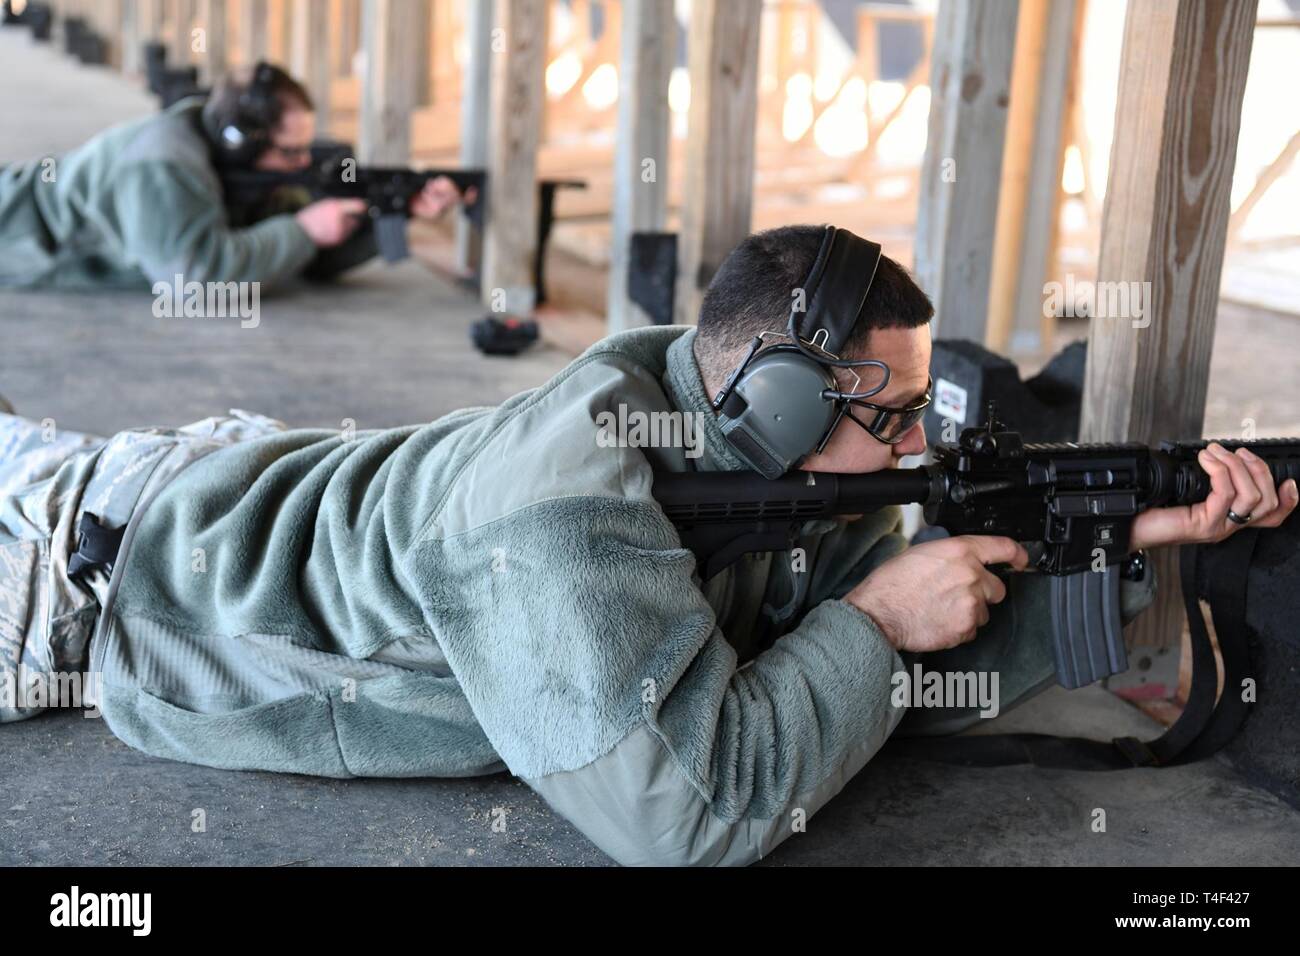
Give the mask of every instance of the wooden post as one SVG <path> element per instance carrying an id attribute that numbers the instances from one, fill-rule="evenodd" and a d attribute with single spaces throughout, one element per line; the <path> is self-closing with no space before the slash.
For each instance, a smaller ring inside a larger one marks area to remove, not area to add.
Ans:
<path id="1" fill-rule="evenodd" d="M 1193 439 L 1201 435 L 1230 203 L 1230 191 L 1257 5 L 1255 0 L 1170 0 L 1129 5 L 1126 18 L 1109 174 L 1103 214 L 1096 309 L 1091 320 L 1081 430 L 1082 441 L 1136 441 L 1150 444 L 1162 439 Z M 1175 554 L 1165 549 L 1154 554 L 1158 583 L 1156 603 L 1136 619 L 1126 634 L 1131 644 L 1170 646 L 1180 634 L 1181 601 Z M 1128 292 L 1129 309 L 1113 308 L 1121 290 Z"/>
<path id="2" fill-rule="evenodd" d="M 531 313 L 537 302 L 533 271 L 537 245 L 538 207 L 536 164 L 545 103 L 544 78 L 548 45 L 548 5 L 546 0 L 497 0 L 493 44 L 488 161 L 489 192 L 484 250 L 482 293 L 491 310 L 518 315 Z"/>
<path id="3" fill-rule="evenodd" d="M 168 60 L 169 67 L 176 68 L 190 64 L 194 58 L 192 54 L 191 31 L 194 27 L 197 10 L 196 0 L 174 0 L 171 4 L 172 19 Z"/>
<path id="4" fill-rule="evenodd" d="M 360 162 L 372 164 L 403 165 L 410 160 L 410 116 L 414 99 L 415 79 L 410 68 L 415 58 L 415 44 L 422 39 L 415 27 L 417 18 L 412 0 L 363 0 L 363 37 L 365 66 L 362 85 L 358 151 Z"/>
<path id="5" fill-rule="evenodd" d="M 758 0 L 693 0 L 688 38 L 691 91 L 678 257 L 679 270 L 674 310 L 677 324 L 695 324 L 703 291 L 730 250 L 750 233 L 751 224 L 757 107 L 758 47 L 762 5 Z"/>
<path id="6" fill-rule="evenodd" d="M 984 342 L 1012 63 L 1018 15 L 1018 0 L 941 0 L 935 27 L 935 47 L 932 59 L 929 133 L 922 167 L 915 254 L 915 270 L 919 283 L 935 302 L 937 334 Z"/>
<path id="7" fill-rule="evenodd" d="M 1078 15 L 1083 5 L 1073 0 L 1021 0 L 1011 88 L 990 286 L 987 345 L 995 351 L 1005 352 L 1013 343 L 1018 350 L 1037 345 L 1038 351 L 1049 352 L 1053 343 L 1043 339 L 1044 284 L 1048 277 L 1057 223 L 1059 185 L 1062 173 L 1071 69 L 1077 58 Z"/>
<path id="8" fill-rule="evenodd" d="M 323 133 L 328 128 L 329 120 L 331 76 L 330 49 L 330 6 L 320 0 L 293 0 L 291 32 L 290 71 L 307 89 L 314 103 L 317 129 Z"/>
<path id="9" fill-rule="evenodd" d="M 131 74 L 139 71 L 141 62 L 139 12 L 140 0 L 122 0 L 121 24 L 119 45 L 120 51 L 118 62 L 123 73 Z"/>
<path id="10" fill-rule="evenodd" d="M 268 32 L 270 15 L 269 8 L 269 0 L 240 0 L 240 14 L 238 42 L 242 53 L 239 63 L 250 68 L 268 56 L 269 46 Z"/>
<path id="11" fill-rule="evenodd" d="M 482 0 L 470 5 L 466 13 L 464 41 L 465 45 L 464 75 L 460 123 L 460 163 L 467 168 L 482 168 L 487 165 L 492 51 L 493 0 Z M 457 266 L 464 275 L 472 275 L 478 272 L 482 257 L 482 236 L 479 230 L 463 216 L 458 216 L 456 236 Z M 488 182 L 488 203 L 490 207 L 493 182 Z"/>
<path id="12" fill-rule="evenodd" d="M 670 115 L 667 92 L 676 52 L 677 27 L 672 0 L 624 0 L 623 9 L 617 116 L 607 302 L 607 328 L 610 333 L 651 323 L 647 314 L 627 296 L 627 281 L 631 235 L 635 232 L 663 230 L 666 218 L 670 132 Z"/>
<path id="13" fill-rule="evenodd" d="M 202 26 L 205 32 L 204 38 L 206 51 L 200 59 L 201 73 L 205 82 L 210 84 L 226 72 L 228 65 L 228 56 L 227 5 L 226 0 L 202 0 L 200 11 Z"/>
<path id="14" fill-rule="evenodd" d="M 293 0 L 269 0 L 268 13 L 267 46 L 267 56 L 270 61 L 282 66 L 287 66 L 291 56 L 291 42 L 293 15 Z"/>

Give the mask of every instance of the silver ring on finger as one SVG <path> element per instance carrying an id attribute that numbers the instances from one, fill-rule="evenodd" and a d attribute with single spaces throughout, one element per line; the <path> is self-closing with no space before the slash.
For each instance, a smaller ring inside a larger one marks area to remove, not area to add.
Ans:
<path id="1" fill-rule="evenodd" d="M 1238 525 L 1245 526 L 1251 519 L 1252 515 L 1248 513 L 1247 515 L 1243 516 L 1238 514 L 1230 508 L 1227 513 L 1227 519 Z"/>

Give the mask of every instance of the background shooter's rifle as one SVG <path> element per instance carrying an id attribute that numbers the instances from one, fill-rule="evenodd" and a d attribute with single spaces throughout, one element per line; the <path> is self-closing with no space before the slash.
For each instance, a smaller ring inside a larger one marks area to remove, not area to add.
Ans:
<path id="1" fill-rule="evenodd" d="M 420 170 L 398 167 L 362 166 L 356 160 L 345 145 L 313 146 L 311 166 L 296 172 L 263 171 L 244 167 L 218 166 L 226 203 L 237 206 L 253 206 L 265 200 L 272 191 L 284 187 L 299 187 L 307 190 L 313 198 L 359 198 L 366 201 L 368 214 L 373 221 L 380 253 L 387 262 L 398 262 L 409 254 L 406 233 L 410 202 L 428 182 L 440 176 L 449 178 L 463 196 L 471 186 L 477 193 L 474 202 L 462 206 L 464 213 L 472 222 L 481 225 L 486 199 L 486 175 L 482 170 L 433 168 Z"/>
<path id="2" fill-rule="evenodd" d="M 1210 481 L 1195 459 L 1208 441 L 1167 443 L 1154 450 L 1140 444 L 1025 444 L 1018 433 L 1003 428 L 990 405 L 984 426 L 964 430 L 957 445 L 935 445 L 933 465 L 865 474 L 836 474 L 796 471 L 773 481 L 754 473 L 658 472 L 652 491 L 686 547 L 695 553 L 701 576 L 706 581 L 746 553 L 789 550 L 805 521 L 869 512 L 890 505 L 921 503 L 928 523 L 956 535 L 999 535 L 1025 543 L 1034 569 L 1051 575 L 1052 626 L 1058 681 L 1071 690 L 1128 669 L 1120 622 L 1119 583 L 1122 576 L 1140 577 L 1141 557 L 1129 554 L 1132 519 L 1146 508 L 1197 503 L 1208 497 Z M 1269 463 L 1275 483 L 1300 477 L 1300 438 L 1219 442 L 1228 450 L 1246 447 Z"/>

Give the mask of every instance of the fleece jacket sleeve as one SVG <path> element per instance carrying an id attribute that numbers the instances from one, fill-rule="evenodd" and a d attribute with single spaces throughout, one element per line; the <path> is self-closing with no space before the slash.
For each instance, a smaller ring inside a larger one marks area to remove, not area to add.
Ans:
<path id="1" fill-rule="evenodd" d="M 793 834 L 878 750 L 902 715 L 890 702 L 891 677 L 903 664 L 869 617 L 840 600 L 825 600 L 808 612 L 799 626 L 742 668 L 693 578 L 694 560 L 657 508 L 627 501 L 564 498 L 545 501 L 440 542 L 428 557 L 415 553 L 408 567 L 424 578 L 430 622 L 478 720 L 507 766 L 614 859 L 626 864 L 750 863 Z"/>
<path id="2" fill-rule="evenodd" d="M 113 204 L 127 256 L 137 263 L 150 282 L 172 282 L 178 274 L 187 282 L 259 282 L 271 288 L 298 273 L 316 256 L 316 247 L 292 215 L 276 215 L 244 229 L 229 228 L 220 195 L 209 188 L 193 171 L 180 164 L 151 162 L 128 165 L 117 175 Z"/>

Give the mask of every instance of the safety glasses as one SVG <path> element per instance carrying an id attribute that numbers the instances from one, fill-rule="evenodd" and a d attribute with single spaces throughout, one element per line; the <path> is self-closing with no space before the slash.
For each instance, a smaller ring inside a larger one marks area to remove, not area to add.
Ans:
<path id="1" fill-rule="evenodd" d="M 876 404 L 860 399 L 844 399 L 841 404 L 841 415 L 849 418 L 879 441 L 888 444 L 898 444 L 923 417 L 932 400 L 932 379 L 928 379 L 924 396 L 909 406 L 900 408 Z M 865 415 L 865 420 L 854 414 L 853 408 L 864 409 L 871 414 Z"/>

